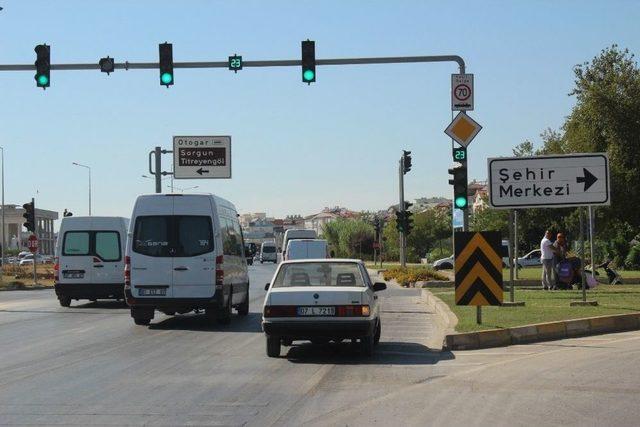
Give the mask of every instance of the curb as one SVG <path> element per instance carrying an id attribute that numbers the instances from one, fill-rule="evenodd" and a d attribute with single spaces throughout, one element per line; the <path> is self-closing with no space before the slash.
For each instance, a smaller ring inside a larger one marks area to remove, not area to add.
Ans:
<path id="1" fill-rule="evenodd" d="M 640 330 L 640 313 L 613 315 L 527 325 L 510 328 L 446 335 L 443 349 L 450 350 L 469 350 L 504 346 L 585 336 L 634 330 Z"/>
<path id="2" fill-rule="evenodd" d="M 459 320 L 446 304 L 426 289 L 421 289 L 421 295 L 428 308 L 435 313 L 439 334 L 430 341 L 430 349 L 432 344 L 434 350 L 444 350 L 446 337 L 455 332 L 455 327 Z"/>
<path id="3" fill-rule="evenodd" d="M 6 286 L 8 287 L 4 287 L 0 288 L 0 292 L 7 291 L 28 291 L 37 290 L 54 289 L 54 287 L 52 286 Z"/>

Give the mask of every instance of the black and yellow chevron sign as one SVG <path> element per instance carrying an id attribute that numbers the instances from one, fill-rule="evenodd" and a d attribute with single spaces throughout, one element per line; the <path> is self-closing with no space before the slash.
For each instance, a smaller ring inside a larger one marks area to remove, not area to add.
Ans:
<path id="1" fill-rule="evenodd" d="M 491 305 L 501 305 L 503 300 L 503 289 L 501 247 L 501 232 L 455 232 L 455 300 L 457 305 L 470 305 L 474 306 Z"/>

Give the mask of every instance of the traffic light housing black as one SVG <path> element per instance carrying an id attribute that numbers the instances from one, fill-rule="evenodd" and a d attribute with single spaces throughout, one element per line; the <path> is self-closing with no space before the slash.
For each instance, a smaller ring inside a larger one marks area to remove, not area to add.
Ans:
<path id="1" fill-rule="evenodd" d="M 301 42 L 302 60 L 302 81 L 309 84 L 316 81 L 316 70 L 315 47 L 315 41 L 306 40 Z"/>
<path id="2" fill-rule="evenodd" d="M 159 63 L 160 81 L 161 85 L 165 85 L 167 88 L 174 84 L 174 69 L 172 50 L 172 44 L 166 42 L 159 45 Z"/>
<path id="3" fill-rule="evenodd" d="M 99 62 L 99 64 L 101 72 L 105 72 L 105 73 L 109 74 L 115 70 L 115 62 L 114 58 L 110 58 L 108 55 L 106 58 L 101 58 Z"/>
<path id="4" fill-rule="evenodd" d="M 454 206 L 459 209 L 468 209 L 467 172 L 466 164 L 462 165 L 448 170 L 449 174 L 454 178 L 449 180 L 449 184 L 453 186 L 454 194 Z"/>
<path id="5" fill-rule="evenodd" d="M 404 202 L 404 222 L 403 226 L 405 234 L 409 234 L 413 228 L 413 220 L 412 218 L 413 214 L 414 213 L 409 210 L 412 205 L 413 207 L 413 204 L 409 202 L 405 201 Z"/>
<path id="6" fill-rule="evenodd" d="M 50 71 L 51 67 L 50 56 L 50 46 L 45 44 L 40 44 L 35 47 L 34 50 L 37 56 L 35 61 L 36 73 L 34 77 L 36 81 L 38 87 L 44 88 L 50 87 Z"/>
<path id="7" fill-rule="evenodd" d="M 404 232 L 405 218 L 405 212 L 403 211 L 396 211 L 396 229 L 400 232 Z"/>
<path id="8" fill-rule="evenodd" d="M 23 208 L 25 209 L 25 213 L 22 215 L 25 219 L 25 223 L 23 224 L 26 229 L 31 232 L 35 232 L 35 206 L 34 201 L 27 203 L 23 204 Z"/>
<path id="9" fill-rule="evenodd" d="M 411 151 L 409 151 L 403 150 L 403 174 L 404 174 L 408 173 L 411 169 L 412 164 Z"/>

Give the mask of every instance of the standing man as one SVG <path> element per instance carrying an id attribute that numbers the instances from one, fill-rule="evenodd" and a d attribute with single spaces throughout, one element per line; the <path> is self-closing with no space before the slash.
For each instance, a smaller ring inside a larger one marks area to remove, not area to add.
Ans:
<path id="1" fill-rule="evenodd" d="M 547 229 L 540 245 L 542 266 L 542 288 L 545 290 L 551 289 L 555 285 L 554 264 L 554 257 L 556 252 L 551 239 L 553 234 Z"/>

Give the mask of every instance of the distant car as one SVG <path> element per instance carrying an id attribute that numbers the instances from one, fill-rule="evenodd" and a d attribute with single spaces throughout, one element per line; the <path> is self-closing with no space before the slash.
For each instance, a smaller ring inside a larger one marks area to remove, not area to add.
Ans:
<path id="1" fill-rule="evenodd" d="M 434 261 L 432 266 L 435 270 L 452 269 L 453 269 L 454 265 L 454 259 L 453 254 L 452 256 Z"/>
<path id="2" fill-rule="evenodd" d="M 345 339 L 359 340 L 361 349 L 365 355 L 370 356 L 379 342 L 381 331 L 379 300 L 373 293 L 386 289 L 386 283 L 372 283 L 363 262 L 359 260 L 349 259 L 317 259 L 309 260 L 284 261 L 279 266 L 270 284 L 265 285 L 266 294 L 263 309 L 262 327 L 266 335 L 266 352 L 269 357 L 276 357 L 280 355 L 281 345 L 291 345 L 293 341 L 309 340 L 314 343 L 339 342 Z"/>
<path id="3" fill-rule="evenodd" d="M 261 244 L 260 255 L 260 263 L 269 262 L 277 263 L 277 251 L 276 244 L 272 242 L 265 242 Z"/>
<path id="4" fill-rule="evenodd" d="M 22 266 L 29 265 L 33 265 L 34 259 L 34 255 L 32 254 L 27 254 L 29 255 L 25 255 L 19 262 L 19 265 Z M 43 264 L 47 262 L 44 256 L 38 254 L 36 258 L 36 262 L 39 264 Z"/>
<path id="5" fill-rule="evenodd" d="M 318 239 L 297 239 L 293 240 L 289 240 L 285 253 L 285 260 L 308 259 L 318 259 L 329 258 L 328 242 L 326 240 Z"/>
<path id="6" fill-rule="evenodd" d="M 537 266 L 541 265 L 541 252 L 538 248 L 530 252 L 522 257 L 519 257 L 517 263 L 518 263 L 518 267 Z"/>
<path id="7" fill-rule="evenodd" d="M 297 239 L 317 239 L 317 234 L 315 230 L 311 229 L 290 229 L 285 231 L 282 244 L 282 260 L 286 260 L 286 253 L 289 241 Z"/>

